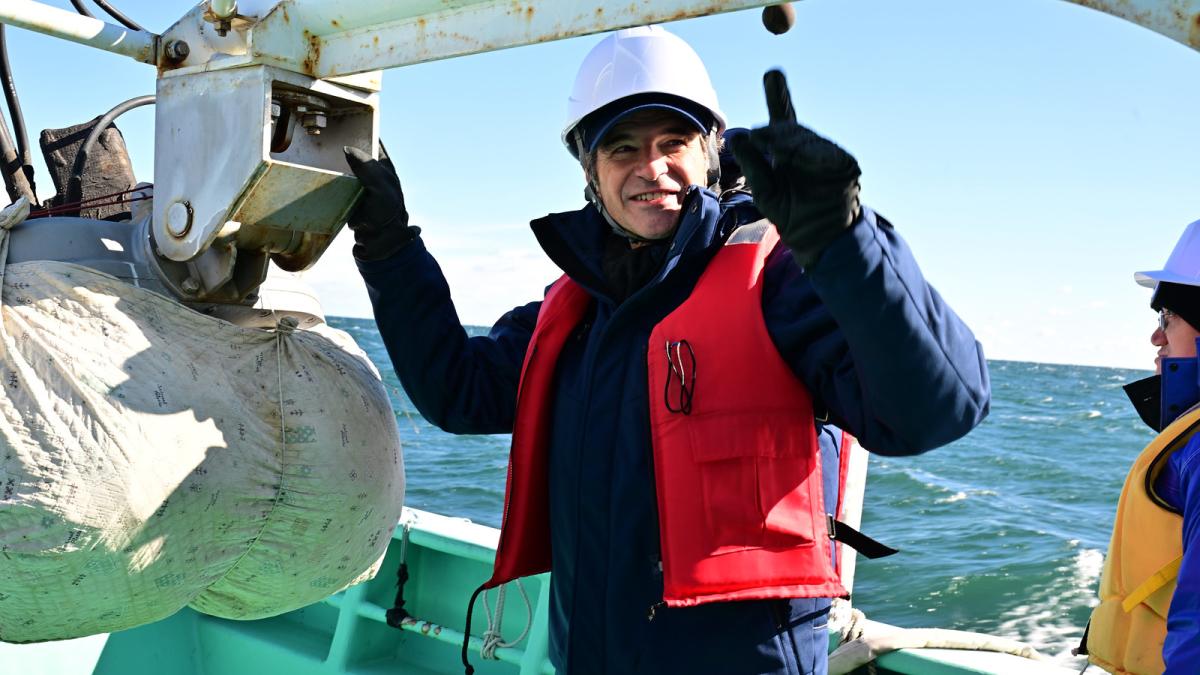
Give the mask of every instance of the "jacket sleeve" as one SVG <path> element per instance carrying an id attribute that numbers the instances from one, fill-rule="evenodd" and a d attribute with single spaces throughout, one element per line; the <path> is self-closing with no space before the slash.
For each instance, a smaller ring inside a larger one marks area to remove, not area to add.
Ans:
<path id="1" fill-rule="evenodd" d="M 525 352 L 533 331 L 540 303 L 534 302 L 506 313 L 492 328 L 488 336 L 469 337 L 460 322 L 443 273 L 419 237 L 388 259 L 377 261 L 356 261 L 367 287 L 378 328 L 400 382 L 420 413 L 430 422 L 448 432 L 460 434 L 511 433 L 514 421 L 517 387 Z"/>
<path id="2" fill-rule="evenodd" d="M 866 208 L 858 221 L 828 246 L 816 264 L 802 271 L 784 245 L 777 247 L 766 263 L 763 300 L 766 325 L 780 353 L 838 424 L 856 436 L 867 450 L 888 455 L 908 455 L 923 452 L 960 438 L 984 419 L 990 404 L 990 386 L 983 351 L 970 330 L 925 280 L 907 246 L 888 223 Z"/>
<path id="3" fill-rule="evenodd" d="M 1178 492 L 1162 495 L 1168 502 L 1181 504 L 1183 515 L 1182 537 L 1183 557 L 1167 617 L 1167 634 L 1163 649 L 1167 675 L 1180 675 L 1195 673 L 1200 659 L 1200 478 L 1197 474 L 1197 456 L 1200 452 L 1200 435 L 1192 437 L 1184 448 L 1172 455 L 1163 475 L 1174 474 L 1176 479 L 1167 481 L 1178 486 Z"/>

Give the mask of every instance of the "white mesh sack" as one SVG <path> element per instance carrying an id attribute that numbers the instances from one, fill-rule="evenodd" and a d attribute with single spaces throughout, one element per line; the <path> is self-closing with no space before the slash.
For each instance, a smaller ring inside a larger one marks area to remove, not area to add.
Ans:
<path id="1" fill-rule="evenodd" d="M 394 416 L 377 372 L 348 335 L 332 329 L 294 330 L 286 324 L 273 331 L 240 328 L 88 268 L 54 261 L 3 265 L 0 337 L 0 586 L 0 641 L 33 642 L 110 632 L 161 619 L 186 606 L 223 618 L 263 618 L 305 605 L 374 575 L 403 505 L 404 473 Z"/>

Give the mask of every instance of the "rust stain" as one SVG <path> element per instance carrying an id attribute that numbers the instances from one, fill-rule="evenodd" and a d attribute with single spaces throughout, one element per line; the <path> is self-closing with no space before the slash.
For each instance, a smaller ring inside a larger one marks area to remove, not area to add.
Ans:
<path id="1" fill-rule="evenodd" d="M 595 14 L 597 18 L 599 18 L 603 16 L 604 12 L 604 8 L 602 7 L 597 7 L 595 10 Z"/>
<path id="2" fill-rule="evenodd" d="M 1189 45 L 1195 49 L 1200 50 L 1200 12 L 1191 17 L 1189 22 L 1188 41 Z"/>
<path id="3" fill-rule="evenodd" d="M 1155 19 L 1154 14 L 1151 10 L 1141 9 L 1136 4 L 1126 0 L 1069 0 L 1076 4 L 1121 18 L 1149 29 L 1162 33 L 1160 29 L 1156 27 L 1158 23 Z"/>
<path id="4" fill-rule="evenodd" d="M 531 4 L 525 9 L 524 14 L 526 20 L 528 21 L 532 20 L 536 10 Z"/>
<path id="5" fill-rule="evenodd" d="M 378 35 L 374 35 L 372 39 L 374 45 L 378 45 L 379 43 L 379 39 Z"/>
<path id="6" fill-rule="evenodd" d="M 336 19 L 332 19 L 330 23 L 331 23 L 332 26 L 336 28 L 340 28 L 341 26 L 340 22 Z"/>
<path id="7" fill-rule="evenodd" d="M 306 55 L 301 64 L 302 71 L 306 74 L 315 77 L 320 58 L 321 50 L 321 41 L 320 37 L 304 30 L 304 36 L 309 45 Z"/>
<path id="8" fill-rule="evenodd" d="M 290 17 L 287 10 L 287 6 L 285 3 L 282 7 L 282 16 L 285 23 L 290 23 Z"/>

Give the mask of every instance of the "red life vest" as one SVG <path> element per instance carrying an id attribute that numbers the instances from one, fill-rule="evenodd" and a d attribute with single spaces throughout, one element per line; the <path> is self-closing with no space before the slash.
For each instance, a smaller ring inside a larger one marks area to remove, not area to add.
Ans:
<path id="1" fill-rule="evenodd" d="M 780 356 L 766 330 L 761 304 L 764 261 L 779 240 L 773 226 L 763 220 L 737 229 L 701 276 L 691 296 L 653 328 L 647 352 L 651 427 L 664 579 L 664 600 L 669 607 L 731 600 L 846 595 L 833 567 L 822 492 L 821 469 L 810 394 Z M 484 587 L 494 587 L 518 577 L 549 571 L 551 565 L 548 508 L 548 446 L 553 375 L 561 348 L 592 302 L 585 290 L 564 276 L 547 292 L 527 351 L 520 381 L 502 527 L 493 576 Z"/>

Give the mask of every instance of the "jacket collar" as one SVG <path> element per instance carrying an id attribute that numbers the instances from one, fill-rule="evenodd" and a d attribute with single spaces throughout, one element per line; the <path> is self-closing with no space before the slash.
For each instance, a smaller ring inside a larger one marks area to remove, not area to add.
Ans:
<path id="1" fill-rule="evenodd" d="M 1162 375 L 1155 375 L 1126 385 L 1124 389 L 1142 420 L 1155 431 L 1161 431 L 1177 418 L 1195 406 L 1200 402 L 1200 357 L 1184 358 L 1165 358 L 1161 360 Z"/>

